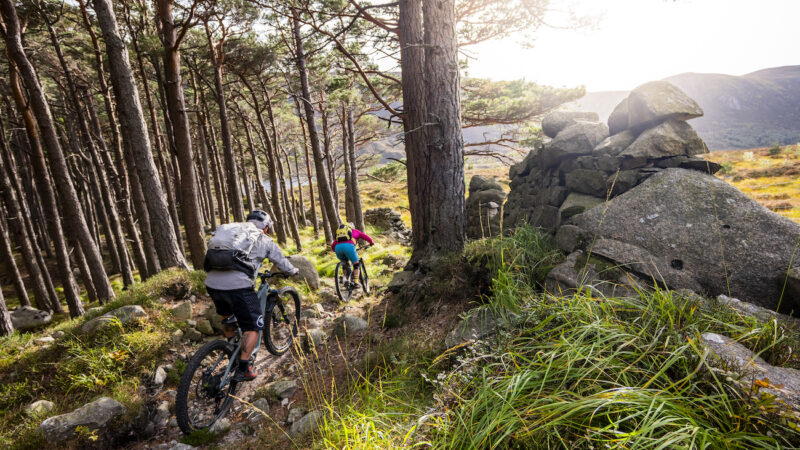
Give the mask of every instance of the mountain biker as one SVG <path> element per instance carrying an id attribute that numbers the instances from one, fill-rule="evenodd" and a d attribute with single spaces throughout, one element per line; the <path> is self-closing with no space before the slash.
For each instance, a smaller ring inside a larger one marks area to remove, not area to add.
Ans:
<path id="1" fill-rule="evenodd" d="M 237 321 L 243 333 L 240 359 L 234 381 L 240 382 L 253 380 L 258 374 L 250 363 L 250 358 L 258 339 L 258 332 L 263 328 L 264 320 L 257 295 L 254 288 L 256 275 L 264 260 L 268 259 L 287 275 L 295 275 L 299 272 L 283 254 L 277 244 L 268 236 L 274 224 L 269 214 L 260 210 L 254 210 L 249 213 L 244 223 L 225 224 L 219 227 L 210 240 L 204 263 L 204 269 L 207 273 L 205 284 L 208 292 L 214 303 L 217 313 L 223 316 L 224 335 L 229 339 L 235 334 Z"/>
<path id="2" fill-rule="evenodd" d="M 360 260 L 356 248 L 356 244 L 360 238 L 366 241 L 372 246 L 374 243 L 371 237 L 365 233 L 355 228 L 353 222 L 348 222 L 340 225 L 337 230 L 336 235 L 336 240 L 332 242 L 331 247 L 337 257 L 341 262 L 350 261 L 353 265 L 352 280 L 358 280 L 359 274 L 359 264 Z M 356 281 L 355 287 L 359 286 Z"/>

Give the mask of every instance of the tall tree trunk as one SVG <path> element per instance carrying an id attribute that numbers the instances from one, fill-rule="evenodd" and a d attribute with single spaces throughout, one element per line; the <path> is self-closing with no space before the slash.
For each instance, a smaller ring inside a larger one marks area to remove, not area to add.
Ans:
<path id="1" fill-rule="evenodd" d="M 147 207 L 152 235 L 161 268 L 178 267 L 186 268 L 187 264 L 179 248 L 164 199 L 164 195 L 152 154 L 148 135 L 136 85 L 125 45 L 120 37 L 111 0 L 93 0 L 94 5 L 103 34 L 111 70 L 111 79 L 119 110 L 123 136 L 133 156 L 137 173 Z"/>
<path id="2" fill-rule="evenodd" d="M 228 204 L 228 198 L 226 190 L 226 182 L 220 159 L 215 128 L 211 120 L 210 110 L 206 100 L 204 90 L 200 90 L 200 97 L 206 119 L 208 143 L 208 149 L 210 152 L 211 167 L 215 177 L 215 186 L 218 204 L 220 205 L 220 223 L 228 223 L 230 220 L 230 208 Z"/>
<path id="3" fill-rule="evenodd" d="M 256 193 L 264 208 L 270 208 L 269 201 L 264 186 L 260 166 L 258 162 L 257 155 L 250 128 L 250 124 L 242 117 L 244 122 L 249 151 L 256 176 Z M 274 212 L 270 212 L 270 214 L 274 214 Z"/>
<path id="4" fill-rule="evenodd" d="M 10 240 L 6 223 L 6 216 L 1 206 L 0 209 L 0 239 L 2 242 L 2 255 L 6 261 L 5 266 L 14 286 L 19 302 L 21 306 L 30 306 L 31 303 L 14 256 L 13 247 Z M 2 122 L 0 119 L 0 145 L 4 154 L 10 152 L 5 137 L 5 130 Z M 13 187 L 5 184 L 7 177 L 4 172 L 4 174 L 0 179 L 4 182 L 0 188 L 4 191 L 8 190 L 10 195 L 3 195 L 12 201 L 16 200 Z M 21 223 L 17 223 L 16 227 L 18 231 L 17 235 L 18 241 L 27 240 Z M 0 169 L 5 172 L 4 164 Z M 19 208 L 17 203 L 13 208 Z M 18 220 L 16 214 L 13 219 Z"/>
<path id="5" fill-rule="evenodd" d="M 103 279 L 98 281 L 98 286 L 103 286 L 103 299 L 113 298 L 114 294 L 104 268 L 99 250 L 92 239 L 68 169 L 67 163 L 59 143 L 50 109 L 34 69 L 24 52 L 22 45 L 18 17 L 10 0 L 2 0 L 0 6 L 6 25 L 6 36 L 7 50 L 15 65 L 20 71 L 30 97 L 33 114 L 28 110 L 17 74 L 12 68 L 10 72 L 10 82 L 17 107 L 24 120 L 31 150 L 31 160 L 38 189 L 46 209 L 46 216 L 58 263 L 58 270 L 72 318 L 79 316 L 84 312 L 70 263 L 55 197 L 48 173 L 47 163 L 36 130 L 37 124 L 46 147 L 53 177 L 60 181 L 56 185 L 61 195 L 61 200 L 69 211 L 70 228 L 66 230 L 68 234 L 81 239 L 81 244 L 92 252 L 92 270 L 98 273 Z M 51 304 L 54 311 L 62 311 L 61 302 L 56 302 Z"/>
<path id="6" fill-rule="evenodd" d="M 464 151 L 460 115 L 460 98 L 459 67 L 456 28 L 455 0 L 426 0 L 423 4 L 425 51 L 425 78 L 427 110 L 427 121 L 435 124 L 427 129 L 427 145 L 422 155 L 415 154 L 418 163 L 423 161 L 422 176 L 415 179 L 418 198 L 424 200 L 411 208 L 412 214 L 422 214 L 424 223 L 420 233 L 413 233 L 418 236 L 417 244 L 422 243 L 422 248 L 414 247 L 415 254 L 420 250 L 430 255 L 437 255 L 462 251 L 466 238 L 464 168 Z"/>
<path id="7" fill-rule="evenodd" d="M 5 336 L 9 336 L 13 334 L 14 330 L 13 324 L 5 302 L 5 300 L 2 294 L 2 290 L 0 290 L 0 335 Z"/>
<path id="8" fill-rule="evenodd" d="M 295 146 L 293 154 L 295 165 L 295 172 L 298 186 L 299 204 L 299 214 L 298 219 L 302 220 L 301 227 L 307 227 L 307 221 L 303 189 L 301 178 L 301 174 L 299 166 L 299 156 Z"/>
<path id="9" fill-rule="evenodd" d="M 14 256 L 13 250 L 6 224 L 5 214 L 0 207 L 0 252 L 5 262 L 6 273 L 10 277 L 16 293 L 20 306 L 31 306 L 30 300 Z"/>
<path id="10" fill-rule="evenodd" d="M 11 186 L 11 182 L 8 172 L 12 171 L 5 163 L 0 175 L 0 193 L 3 197 L 4 202 L 8 211 L 8 225 L 17 243 L 32 286 L 35 299 L 38 309 L 50 310 L 52 302 L 43 274 L 37 261 L 36 253 L 38 249 L 35 241 L 25 232 L 24 221 L 17 198 Z"/>
<path id="11" fill-rule="evenodd" d="M 74 252 L 76 266 L 77 266 L 83 284 L 86 290 L 88 299 L 93 302 L 98 300 L 96 291 L 94 288 L 94 283 L 91 277 L 91 272 L 88 267 L 85 257 L 80 245 L 68 239 L 70 245 Z"/>
<path id="12" fill-rule="evenodd" d="M 179 41 L 173 23 L 171 0 L 158 0 L 159 14 L 162 26 L 162 36 L 164 47 L 164 61 L 167 93 L 166 98 L 173 129 L 175 143 L 181 174 L 180 184 L 181 210 L 192 262 L 195 268 L 202 268 L 206 250 L 201 212 L 197 191 L 197 178 L 195 172 L 191 137 L 184 96 L 180 67 Z"/>
<path id="13" fill-rule="evenodd" d="M 265 146 L 264 151 L 267 160 L 268 172 L 270 182 L 271 204 L 273 215 L 276 225 L 276 236 L 279 244 L 284 245 L 287 241 L 286 229 L 282 220 L 283 216 L 283 208 L 281 204 L 279 189 L 283 181 L 278 179 L 277 162 L 273 156 L 272 145 L 269 132 L 261 113 L 262 109 L 259 102 L 258 97 L 249 82 L 243 77 L 240 77 L 250 93 L 256 112 L 256 116 Z M 267 100 L 269 103 L 269 96 Z"/>
<path id="14" fill-rule="evenodd" d="M 0 151 L 2 151 L 2 162 L 4 167 L 0 167 L 0 193 L 3 197 L 8 214 L 8 224 L 23 257 L 23 263 L 28 273 L 32 285 L 36 303 L 40 308 L 49 309 L 49 305 L 59 301 L 52 283 L 50 275 L 37 242 L 33 225 L 24 211 L 31 209 L 25 207 L 15 163 L 12 153 L 5 140 L 5 135 L 0 132 Z M 0 123 L 0 130 L 4 129 L 1 121 Z M 46 245 L 50 244 L 45 240 Z"/>
<path id="15" fill-rule="evenodd" d="M 325 107 L 325 100 L 324 95 L 321 95 L 320 112 L 322 121 L 323 139 L 324 155 L 333 201 L 334 209 L 336 212 L 338 218 L 339 206 L 339 197 L 335 167 L 333 157 L 333 153 L 328 122 L 329 117 Z"/>
<path id="16" fill-rule="evenodd" d="M 312 220 L 314 235 L 318 235 L 319 222 L 318 218 L 314 193 L 314 187 L 311 168 L 309 149 L 305 127 L 299 102 L 296 96 L 292 96 L 294 101 L 298 119 L 301 129 L 303 137 L 303 145 L 305 156 L 305 160 L 306 172 L 308 181 Z M 326 239 L 329 234 L 329 229 L 323 232 L 325 233 Z"/>
<path id="17" fill-rule="evenodd" d="M 128 258 L 128 244 L 130 244 L 135 262 L 135 266 L 139 267 L 142 274 L 146 274 L 146 259 L 136 227 L 128 196 L 129 177 L 119 175 L 126 172 L 124 167 L 120 170 L 115 170 L 115 166 L 110 157 L 110 152 L 108 152 L 102 134 L 101 125 L 94 107 L 93 100 L 88 91 L 85 91 L 85 97 L 93 132 L 101 146 L 99 157 L 103 166 L 110 174 L 117 201 L 115 205 L 119 216 L 118 220 L 127 232 L 123 233 L 122 229 L 119 230 L 120 250 Z M 131 262 L 130 267 L 131 272 L 136 269 Z M 125 239 L 126 233 L 130 242 Z M 111 191 L 107 194 L 111 199 Z M 131 273 L 131 283 L 133 282 Z"/>
<path id="18" fill-rule="evenodd" d="M 286 204 L 286 210 L 288 211 L 290 220 L 290 230 L 296 245 L 297 251 L 302 251 L 302 245 L 298 229 L 299 225 L 298 217 L 295 211 L 294 204 L 294 198 L 291 168 L 287 153 L 282 148 L 281 151 L 284 155 L 288 172 L 289 187 L 291 196 L 288 196 L 284 185 L 283 193 Z M 280 161 L 279 155 L 275 155 L 278 157 L 278 161 Z"/>
<path id="19" fill-rule="evenodd" d="M 212 232 L 216 230 L 217 226 L 215 204 L 211 186 L 212 184 L 209 164 L 207 138 L 205 129 L 206 118 L 200 108 L 198 101 L 198 89 L 196 81 L 197 76 L 195 74 L 191 77 L 194 96 L 193 98 L 194 108 L 196 112 L 197 118 L 198 139 L 200 146 L 200 156 L 202 171 L 202 175 L 204 179 L 205 196 L 209 212 L 209 224 Z"/>
<path id="20" fill-rule="evenodd" d="M 355 225 L 360 230 L 364 230 L 365 228 L 360 192 L 358 174 L 358 168 L 355 150 L 355 138 L 356 140 L 353 112 L 352 108 L 348 108 L 347 113 L 347 125 L 348 145 L 344 157 L 350 161 L 349 165 L 351 173 L 350 179 L 351 183 L 349 190 L 351 193 L 354 212 Z"/>
<path id="21" fill-rule="evenodd" d="M 342 106 L 342 115 L 340 116 L 342 132 L 342 142 L 343 156 L 344 172 L 345 194 L 345 204 L 346 218 L 348 222 L 355 222 L 355 214 L 353 208 L 353 201 L 351 177 L 352 173 L 350 169 L 350 160 L 348 156 L 349 140 L 349 132 L 347 126 L 347 106 Z"/>
<path id="22" fill-rule="evenodd" d="M 296 45 L 296 62 L 301 81 L 302 97 L 301 101 L 304 107 L 308 132 L 314 160 L 321 205 L 329 222 L 331 230 L 331 236 L 326 236 L 329 240 L 333 239 L 332 231 L 338 227 L 339 223 L 338 213 L 335 208 L 332 192 L 326 176 L 315 119 L 313 106 L 310 101 L 311 97 L 309 87 L 308 76 L 306 68 L 306 60 L 300 28 L 297 10 L 293 8 L 293 29 Z"/>
<path id="23" fill-rule="evenodd" d="M 224 53 L 223 51 L 224 39 L 215 45 L 212 39 L 210 30 L 206 23 L 206 31 L 214 74 L 215 87 L 220 119 L 220 128 L 222 135 L 223 151 L 227 175 L 229 199 L 235 221 L 240 222 L 244 221 L 245 217 L 243 208 L 242 199 L 232 143 L 232 139 L 223 86 L 223 77 L 222 68 Z"/>

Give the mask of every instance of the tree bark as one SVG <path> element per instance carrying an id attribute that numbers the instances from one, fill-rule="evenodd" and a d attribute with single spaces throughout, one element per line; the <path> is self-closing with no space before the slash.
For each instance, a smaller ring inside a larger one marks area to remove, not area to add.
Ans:
<path id="1" fill-rule="evenodd" d="M 132 154 L 149 215 L 151 232 L 161 268 L 178 267 L 186 268 L 187 264 L 179 248 L 164 199 L 164 195 L 152 155 L 149 138 L 133 74 L 125 45 L 120 37 L 111 0 L 93 0 L 99 23 L 103 33 L 111 71 L 111 79 L 119 110 L 123 136 Z"/>
<path id="2" fill-rule="evenodd" d="M 5 336 L 9 336 L 13 334 L 14 330 L 12 321 L 6 305 L 5 300 L 2 294 L 2 290 L 0 290 L 0 335 Z"/>
<path id="3" fill-rule="evenodd" d="M 296 62 L 301 82 L 302 97 L 301 101 L 304 107 L 310 142 L 314 159 L 321 204 L 325 211 L 325 215 L 328 219 L 331 230 L 331 237 L 326 236 L 329 240 L 333 239 L 332 231 L 339 226 L 339 218 L 338 213 L 335 209 L 332 193 L 324 168 L 323 156 L 321 152 L 319 138 L 317 131 L 313 107 L 311 101 L 305 55 L 299 22 L 297 10 L 293 8 L 293 29 L 296 45 Z"/>
<path id="4" fill-rule="evenodd" d="M 344 170 L 345 196 L 345 202 L 346 220 L 349 222 L 355 222 L 355 213 L 353 207 L 353 196 L 350 165 L 350 160 L 348 156 L 349 140 L 349 134 L 347 126 L 347 106 L 342 106 L 342 114 L 340 117 L 342 132 L 342 143 Z"/>
<path id="5" fill-rule="evenodd" d="M 456 29 L 455 0 L 426 0 L 423 4 L 425 51 L 425 78 L 427 110 L 427 121 L 433 124 L 427 129 L 427 144 L 422 161 L 417 154 L 417 163 L 424 161 L 423 176 L 415 179 L 418 198 L 424 200 L 411 209 L 412 213 L 422 214 L 424 222 L 421 233 L 415 233 L 417 244 L 422 244 L 422 248 L 414 247 L 415 252 L 421 250 L 430 256 L 462 251 L 466 238 L 464 167 L 464 151 L 460 115 L 460 78 Z"/>
<path id="6" fill-rule="evenodd" d="M 60 180 L 56 185 L 61 195 L 61 200 L 69 210 L 69 218 L 70 228 L 66 230 L 68 234 L 80 239 L 82 244 L 92 252 L 92 270 L 100 274 L 103 279 L 97 281 L 97 286 L 103 286 L 101 299 L 113 298 L 114 294 L 102 263 L 102 257 L 92 238 L 73 184 L 65 158 L 59 143 L 50 109 L 34 69 L 24 52 L 22 45 L 18 17 L 10 0 L 2 0 L 0 6 L 6 26 L 6 37 L 7 50 L 16 67 L 20 70 L 28 91 L 35 121 L 27 107 L 17 74 L 12 68 L 10 78 L 14 99 L 24 120 L 29 139 L 34 176 L 46 210 L 46 216 L 58 263 L 57 267 L 72 318 L 79 316 L 84 312 L 70 263 L 54 192 L 49 180 L 47 165 L 36 130 L 37 124 L 46 147 L 53 177 Z M 51 302 L 53 310 L 61 312 L 62 308 L 60 302 Z"/>
<path id="7" fill-rule="evenodd" d="M 220 130 L 222 134 L 223 151 L 227 175 L 229 200 L 235 221 L 240 222 L 245 220 L 239 182 L 234 153 L 232 145 L 232 140 L 222 80 L 223 78 L 222 67 L 224 55 L 223 51 L 224 45 L 224 38 L 216 44 L 213 43 L 210 30 L 206 23 L 206 31 L 214 74 L 215 87 L 220 119 Z"/>
<path id="8" fill-rule="evenodd" d="M 158 0 L 158 7 L 162 30 L 162 35 L 164 50 L 164 60 L 166 99 L 172 124 L 176 149 L 180 170 L 180 181 L 181 213 L 189 247 L 191 258 L 194 268 L 202 268 L 206 250 L 201 213 L 201 206 L 199 202 L 197 191 L 197 179 L 195 171 L 191 136 L 185 102 L 180 67 L 180 61 L 179 42 L 173 22 L 171 0 Z"/>
<path id="9" fill-rule="evenodd" d="M 20 272 L 16 262 L 6 224 L 5 214 L 0 207 L 0 244 L 7 274 L 11 278 L 20 306 L 32 306 Z"/>
<path id="10" fill-rule="evenodd" d="M 309 146 L 307 141 L 307 137 L 300 107 L 299 102 L 296 96 L 292 96 L 294 101 L 298 119 L 301 129 L 303 137 L 303 146 L 305 154 L 305 163 L 309 188 L 309 193 L 311 208 L 313 229 L 315 236 L 318 236 L 319 230 L 318 218 L 314 193 L 314 187 L 312 175 L 309 151 Z M 330 235 L 329 229 L 325 229 L 324 232 L 327 240 L 329 233 Z M 327 222 L 323 222 L 323 226 L 325 226 Z M 330 239 L 332 242 L 332 237 Z"/>
<path id="11" fill-rule="evenodd" d="M 351 185 L 349 189 L 352 198 L 354 214 L 354 220 L 356 227 L 360 230 L 365 230 L 365 224 L 361 200 L 358 173 L 358 168 L 355 150 L 355 138 L 356 140 L 353 112 L 352 108 L 348 108 L 347 113 L 347 129 L 348 141 L 347 150 L 344 158 L 349 161 Z"/>
<path id="12" fill-rule="evenodd" d="M 262 109 L 259 102 L 258 97 L 252 87 L 244 77 L 240 77 L 247 88 L 251 95 L 256 112 L 256 116 L 263 139 L 265 145 L 264 150 L 267 162 L 268 173 L 270 181 L 271 205 L 273 216 L 276 226 L 276 236 L 279 244 L 285 245 L 287 241 L 286 230 L 284 226 L 283 215 L 283 209 L 280 198 L 279 187 L 283 180 L 279 182 L 276 162 L 273 156 L 272 144 L 268 130 L 261 113 Z"/>

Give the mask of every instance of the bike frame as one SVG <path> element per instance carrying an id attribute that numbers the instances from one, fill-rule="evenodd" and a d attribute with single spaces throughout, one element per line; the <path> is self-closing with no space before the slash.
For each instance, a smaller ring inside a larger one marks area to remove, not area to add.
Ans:
<path id="1" fill-rule="evenodd" d="M 238 364 L 238 356 L 242 350 L 242 338 L 243 334 L 240 328 L 237 327 L 235 338 L 237 339 L 238 343 L 232 354 L 227 368 L 220 381 L 219 389 L 222 390 L 230 383 L 230 376 L 231 372 L 235 371 L 234 364 Z M 276 295 L 278 291 L 274 289 L 270 289 L 269 283 L 264 279 L 259 287 L 257 294 L 260 304 L 261 313 L 263 318 L 269 306 L 276 302 Z M 260 349 L 263 335 L 263 327 L 258 333 L 258 340 L 252 354 L 253 360 L 257 360 L 257 354 Z M 224 356 L 221 355 L 212 367 L 216 367 Z"/>

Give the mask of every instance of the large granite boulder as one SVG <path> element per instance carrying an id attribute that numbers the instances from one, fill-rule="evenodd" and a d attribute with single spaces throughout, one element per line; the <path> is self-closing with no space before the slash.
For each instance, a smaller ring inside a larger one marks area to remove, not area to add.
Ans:
<path id="1" fill-rule="evenodd" d="M 319 274 L 314 264 L 307 258 L 301 255 L 294 255 L 287 258 L 299 271 L 296 278 L 307 283 L 310 288 L 315 290 L 319 288 L 320 282 Z M 271 269 L 274 271 L 278 270 L 275 266 Z"/>
<path id="2" fill-rule="evenodd" d="M 10 312 L 11 319 L 14 329 L 19 330 L 23 330 L 32 329 L 48 323 L 52 320 L 52 314 L 49 312 L 37 309 L 30 306 L 21 306 Z"/>
<path id="3" fill-rule="evenodd" d="M 39 430 L 47 441 L 53 443 L 60 443 L 73 437 L 77 427 L 86 427 L 90 430 L 102 430 L 114 419 L 126 413 L 127 409 L 124 405 L 113 399 L 106 397 L 102 397 L 69 413 L 48 418 L 39 425 Z"/>
<path id="4" fill-rule="evenodd" d="M 628 109 L 628 98 L 626 97 L 613 110 L 608 119 L 608 125 L 610 134 L 615 135 L 623 131 L 628 130 L 629 126 Z"/>
<path id="5" fill-rule="evenodd" d="M 605 124 L 597 122 L 576 122 L 576 123 L 564 129 L 549 143 L 545 145 L 541 153 L 542 157 L 542 162 L 544 167 L 555 167 L 565 158 L 570 156 L 587 155 L 592 153 L 593 149 L 608 136 L 608 128 Z"/>
<path id="6" fill-rule="evenodd" d="M 674 156 L 693 155 L 709 152 L 705 144 L 693 128 L 685 122 L 670 119 L 641 133 L 638 138 L 619 154 L 619 156 L 626 157 L 654 159 Z"/>
<path id="7" fill-rule="evenodd" d="M 674 85 L 666 81 L 654 81 L 642 85 L 634 89 L 629 95 L 627 100 L 628 128 L 636 130 L 644 130 L 668 119 L 674 119 L 683 121 L 702 116 L 704 112 L 694 100 Z"/>
<path id="8" fill-rule="evenodd" d="M 560 219 L 563 221 L 603 203 L 604 203 L 605 199 L 592 196 L 575 193 L 574 192 L 569 194 L 559 209 Z"/>
<path id="9" fill-rule="evenodd" d="M 598 122 L 600 120 L 598 114 L 594 112 L 581 112 L 559 111 L 554 111 L 544 116 L 542 120 L 542 130 L 547 137 L 553 138 L 564 129 L 580 121 Z"/>
<path id="10" fill-rule="evenodd" d="M 617 241 L 637 247 L 658 258 L 657 268 L 669 267 L 687 275 L 668 280 L 666 284 L 673 289 L 687 288 L 712 296 L 729 293 L 743 300 L 772 309 L 777 308 L 796 243 L 800 237 L 800 225 L 772 212 L 750 199 L 736 188 L 714 177 L 697 171 L 672 168 L 654 174 L 635 188 L 609 201 L 605 208 L 595 208 L 570 218 L 570 222 L 594 236 Z M 782 311 L 797 311 L 800 307 L 800 297 L 787 291 L 780 303 Z M 663 274 L 652 273 L 654 279 L 664 279 Z M 619 263 L 630 264 L 625 256 Z"/>

